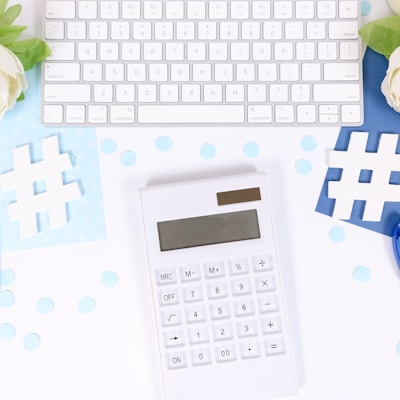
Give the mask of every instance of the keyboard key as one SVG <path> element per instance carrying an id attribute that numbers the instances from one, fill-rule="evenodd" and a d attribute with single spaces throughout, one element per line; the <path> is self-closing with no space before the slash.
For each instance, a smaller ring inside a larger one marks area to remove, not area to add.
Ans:
<path id="1" fill-rule="evenodd" d="M 349 84 L 342 84 L 339 83 L 335 84 L 315 84 L 313 87 L 313 97 L 315 101 L 328 102 L 356 102 L 360 100 L 361 91 L 360 89 L 360 85 L 355 83 Z"/>
<path id="2" fill-rule="evenodd" d="M 198 306 L 188 307 L 186 310 L 186 314 L 187 322 L 191 323 L 195 323 L 205 321 L 206 319 L 206 311 L 204 306 L 200 306 L 196 305 Z"/>
<path id="3" fill-rule="evenodd" d="M 356 63 L 325 63 L 324 66 L 324 79 L 327 81 L 341 81 L 345 80 L 348 81 L 359 81 L 359 65 Z"/>
<path id="4" fill-rule="evenodd" d="M 80 81 L 80 65 L 77 63 L 46 63 L 45 67 L 45 81 L 62 81 L 64 82 L 69 81 Z"/>
<path id="5" fill-rule="evenodd" d="M 60 19 L 62 20 L 67 19 L 71 19 L 75 18 L 75 1 L 53 1 L 47 0 L 46 5 L 45 12 L 46 18 L 53 19 Z"/>
<path id="6" fill-rule="evenodd" d="M 339 39 L 337 40 L 346 39 L 344 40 L 352 39 L 356 39 L 358 36 L 358 32 L 359 26 L 357 21 L 336 21 L 334 22 L 330 22 L 328 26 L 329 36 L 330 39 Z"/>
<path id="7" fill-rule="evenodd" d="M 86 84 L 49 84 L 49 83 L 44 86 L 44 97 L 47 102 L 72 103 L 78 103 L 82 102 L 86 103 L 91 100 L 91 89 L 90 85 Z"/>
<path id="8" fill-rule="evenodd" d="M 86 122 L 85 120 L 86 116 L 86 110 L 84 106 L 82 105 L 68 105 L 64 108 L 66 109 L 65 121 L 71 124 L 82 124 Z"/>

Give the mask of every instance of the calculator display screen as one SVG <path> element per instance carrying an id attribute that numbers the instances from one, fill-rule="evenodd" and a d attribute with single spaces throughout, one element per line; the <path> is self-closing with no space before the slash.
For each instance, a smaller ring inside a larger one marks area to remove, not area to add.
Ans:
<path id="1" fill-rule="evenodd" d="M 260 232 L 258 220 L 257 210 L 240 211 L 174 220 L 164 221 L 157 223 L 161 251 L 175 250 L 185 248 L 239 241 L 260 238 Z"/>

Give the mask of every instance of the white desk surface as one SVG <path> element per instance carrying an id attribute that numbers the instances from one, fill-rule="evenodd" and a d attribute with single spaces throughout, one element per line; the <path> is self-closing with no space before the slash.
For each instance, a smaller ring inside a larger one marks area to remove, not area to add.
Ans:
<path id="1" fill-rule="evenodd" d="M 296 129 L 183 129 L 161 128 L 143 129 L 98 129 L 94 137 L 93 160 L 98 158 L 105 223 L 106 239 L 86 241 L 82 231 L 82 242 L 56 245 L 37 245 L 29 249 L 2 252 L 3 289 L 12 299 L 0 306 L 0 325 L 15 328 L 8 340 L 0 339 L 0 397 L 5 400 L 129 400 L 133 399 L 160 400 L 160 389 L 157 383 L 157 362 L 152 331 L 149 282 L 146 268 L 137 189 L 149 183 L 251 170 L 265 171 L 268 176 L 293 333 L 300 393 L 292 400 L 398 400 L 400 396 L 400 318 L 396 308 L 400 305 L 400 275 L 394 261 L 389 237 L 314 212 L 327 169 L 327 152 L 335 147 L 339 129 L 300 128 Z M 18 23 L 30 25 L 24 37 L 40 36 L 41 0 L 21 0 L 23 11 Z M 382 0 L 373 0 L 367 20 L 389 15 L 389 10 Z M 20 123 L 21 144 L 30 143 L 30 123 Z M 137 155 L 132 166 L 123 166 L 119 155 L 128 150 Z M 365 283 L 353 272 L 359 267 L 371 274 Z M 38 109 L 39 100 L 31 98 L 28 90 L 25 102 Z M 69 133 L 54 128 L 46 134 L 59 134 L 63 140 Z M 0 122 L 0 137 L 5 134 L 6 119 Z M 330 236 L 333 228 L 343 235 L 341 239 Z M 304 138 L 308 138 L 315 146 L 308 147 Z M 21 104 L 7 118 L 15 117 Z M 300 169 L 303 164 L 312 169 Z M 114 150 L 107 143 L 116 145 Z"/>

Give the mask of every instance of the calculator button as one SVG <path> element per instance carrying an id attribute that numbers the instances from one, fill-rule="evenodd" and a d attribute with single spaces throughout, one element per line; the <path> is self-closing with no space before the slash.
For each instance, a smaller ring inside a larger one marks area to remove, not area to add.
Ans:
<path id="1" fill-rule="evenodd" d="M 236 360 L 236 354 L 235 347 L 232 345 L 227 345 L 223 346 L 220 346 L 216 348 L 216 360 L 219 362 L 227 362 Z"/>
<path id="2" fill-rule="evenodd" d="M 263 334 L 269 334 L 274 333 L 281 332 L 281 321 L 279 317 L 273 317 L 269 318 L 265 318 L 261 320 L 262 330 Z"/>
<path id="3" fill-rule="evenodd" d="M 234 303 L 235 309 L 235 315 L 238 316 L 254 315 L 255 311 L 254 301 L 250 299 L 246 299 L 241 301 L 237 301 Z"/>
<path id="4" fill-rule="evenodd" d="M 167 353 L 167 363 L 168 369 L 174 369 L 183 368 L 187 367 L 187 356 L 185 352 L 175 352 L 173 353 Z"/>
<path id="5" fill-rule="evenodd" d="M 173 309 L 175 310 L 162 311 L 161 313 L 162 325 L 166 327 L 171 326 L 178 325 L 182 323 L 181 311 L 178 309 Z"/>
<path id="6" fill-rule="evenodd" d="M 224 340 L 228 340 L 232 339 L 234 334 L 232 325 L 230 324 L 223 324 L 219 325 L 213 326 L 213 332 L 214 340 L 219 341 Z"/>
<path id="7" fill-rule="evenodd" d="M 257 277 L 255 280 L 256 288 L 257 292 L 265 292 L 273 290 L 276 288 L 275 283 L 273 276 L 260 276 L 262 277 Z"/>
<path id="8" fill-rule="evenodd" d="M 228 296 L 228 291 L 227 284 L 224 282 L 213 282 L 207 285 L 208 298 L 210 299 L 223 298 Z"/>
<path id="9" fill-rule="evenodd" d="M 206 320 L 206 314 L 205 307 L 203 306 L 194 306 L 186 309 L 186 318 L 187 322 L 192 323 L 197 322 L 201 322 Z"/>
<path id="10" fill-rule="evenodd" d="M 200 266 L 196 264 L 192 265 L 181 266 L 180 270 L 180 274 L 182 282 L 194 281 L 202 279 L 201 278 L 201 273 Z"/>
<path id="11" fill-rule="evenodd" d="M 193 328 L 188 330 L 189 337 L 189 341 L 191 344 L 195 344 L 204 343 L 209 341 L 209 336 L 208 329 L 205 327 L 200 327 L 196 328 Z"/>
<path id="12" fill-rule="evenodd" d="M 192 363 L 195 367 L 197 365 L 201 365 L 210 364 L 212 361 L 212 355 L 210 349 L 196 349 L 191 351 L 191 357 Z"/>
<path id="13" fill-rule="evenodd" d="M 215 278 L 222 277 L 225 275 L 225 271 L 224 264 L 222 261 L 216 261 L 214 262 L 208 262 L 204 264 L 205 277 L 208 278 Z"/>
<path id="14" fill-rule="evenodd" d="M 284 339 L 282 338 L 278 338 L 276 339 L 266 340 L 265 342 L 265 346 L 266 354 L 268 355 L 281 354 L 285 352 L 285 348 Z"/>
<path id="15" fill-rule="evenodd" d="M 166 289 L 164 290 L 159 290 L 159 302 L 161 306 L 174 305 L 179 303 L 179 297 L 178 290 L 176 289 Z"/>
<path id="16" fill-rule="evenodd" d="M 211 314 L 211 318 L 215 320 L 216 319 L 220 319 L 229 318 L 231 314 L 230 312 L 230 308 L 229 303 L 215 303 L 210 306 Z"/>
<path id="17" fill-rule="evenodd" d="M 238 280 L 234 280 L 232 283 L 232 293 L 235 295 L 243 295 L 250 294 L 252 291 L 251 283 L 249 279 L 242 279 Z"/>
<path id="18" fill-rule="evenodd" d="M 255 256 L 252 258 L 254 271 L 259 272 L 271 270 L 273 269 L 273 265 L 272 256 L 268 254 L 266 255 L 261 255 Z"/>
<path id="19" fill-rule="evenodd" d="M 278 302 L 278 300 L 276 296 L 267 296 L 269 297 L 265 297 L 259 298 L 258 302 L 259 308 L 260 313 L 265 313 L 269 312 L 276 311 L 279 309 Z"/>
<path id="20" fill-rule="evenodd" d="M 234 275 L 248 273 L 249 269 L 249 266 L 247 258 L 237 258 L 239 259 L 235 259 L 229 260 L 229 271 L 231 275 Z"/>
<path id="21" fill-rule="evenodd" d="M 248 321 L 242 321 L 237 323 L 237 327 L 238 337 L 243 337 L 256 336 L 258 332 L 257 331 L 257 326 L 256 321 L 252 320 Z"/>
<path id="22" fill-rule="evenodd" d="M 162 268 L 164 269 L 160 269 L 156 270 L 156 280 L 158 285 L 171 284 L 173 284 L 177 282 L 177 278 L 176 271 L 174 268 Z"/>
<path id="23" fill-rule="evenodd" d="M 194 302 L 203 300 L 203 291 L 201 286 L 190 286 L 188 287 L 184 287 L 183 292 L 184 301 L 187 302 Z"/>
<path id="24" fill-rule="evenodd" d="M 184 338 L 183 331 L 179 330 L 169 330 L 165 332 L 164 333 L 164 338 L 165 346 L 168 347 L 172 347 L 181 346 L 185 344 Z"/>
<path id="25" fill-rule="evenodd" d="M 250 342 L 246 343 L 241 343 L 240 348 L 241 354 L 241 358 L 245 359 L 250 358 L 260 357 L 261 356 L 261 352 L 260 345 L 258 342 Z"/>

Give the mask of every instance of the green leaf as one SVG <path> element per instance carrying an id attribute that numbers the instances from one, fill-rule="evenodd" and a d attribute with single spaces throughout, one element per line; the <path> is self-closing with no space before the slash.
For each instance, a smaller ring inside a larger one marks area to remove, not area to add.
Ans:
<path id="1" fill-rule="evenodd" d="M 38 62 L 45 60 L 50 54 L 50 49 L 45 42 L 39 39 L 28 39 L 15 42 L 7 46 L 20 60 L 24 67 L 25 71 L 29 70 Z"/>
<path id="2" fill-rule="evenodd" d="M 26 29 L 26 26 L 8 25 L 4 26 L 0 26 L 0 44 L 7 46 L 17 40 L 22 32 L 22 31 Z"/>
<path id="3" fill-rule="evenodd" d="M 20 14 L 22 9 L 22 5 L 14 5 L 9 8 L 1 15 L 0 16 L 0 26 L 3 25 L 11 25 Z"/>
<path id="4" fill-rule="evenodd" d="M 374 21 L 367 24 L 360 29 L 359 33 L 366 45 L 378 53 L 383 55 L 387 58 L 389 58 L 393 51 L 398 47 L 400 47 L 400 15 L 396 15 Z"/>
<path id="5" fill-rule="evenodd" d="M 9 0 L 0 0 L 0 15 L 3 14 L 7 7 L 8 1 Z"/>
<path id="6" fill-rule="evenodd" d="M 26 98 L 25 97 L 24 93 L 20 93 L 22 94 L 18 97 L 17 101 L 20 102 L 18 101 L 22 101 Z"/>

